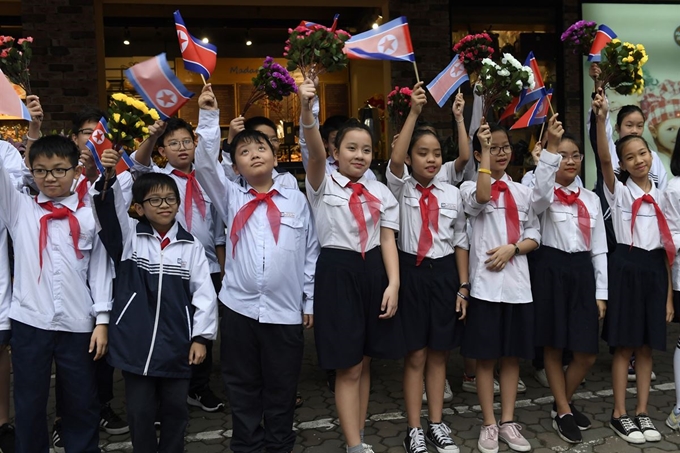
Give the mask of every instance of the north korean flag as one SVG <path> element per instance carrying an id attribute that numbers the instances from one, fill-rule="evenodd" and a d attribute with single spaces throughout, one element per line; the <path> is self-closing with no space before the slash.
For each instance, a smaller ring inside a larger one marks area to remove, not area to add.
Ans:
<path id="1" fill-rule="evenodd" d="M 344 43 L 344 51 L 349 58 L 358 59 L 381 60 L 390 60 L 414 62 L 415 58 L 408 25 L 406 18 L 402 16 L 384 24 L 377 28 L 354 36 Z"/>
<path id="2" fill-rule="evenodd" d="M 451 62 L 434 80 L 427 85 L 428 90 L 441 109 L 450 97 L 464 82 L 470 80 L 462 63 L 456 54 Z"/>
<path id="3" fill-rule="evenodd" d="M 186 70 L 203 75 L 207 80 L 214 71 L 217 61 L 217 47 L 208 43 L 204 43 L 190 34 L 187 29 L 181 16 L 179 10 L 174 12 L 175 25 L 181 52 Z"/>
<path id="4" fill-rule="evenodd" d="M 599 26 L 588 56 L 588 61 L 599 62 L 601 61 L 601 57 L 600 53 L 606 46 L 609 42 L 617 37 L 616 33 L 607 26 L 603 24 L 599 25 Z"/>
<path id="5" fill-rule="evenodd" d="M 29 121 L 32 121 L 30 113 L 10 82 L 0 69 L 0 113 Z"/>
<path id="6" fill-rule="evenodd" d="M 517 98 L 515 98 L 502 114 L 500 120 L 510 117 L 516 113 L 524 106 L 543 97 L 547 94 L 537 61 L 534 56 L 533 52 L 530 52 L 527 57 L 524 64 L 532 70 L 535 83 L 534 89 L 524 89 Z"/>
<path id="7" fill-rule="evenodd" d="M 167 120 L 189 101 L 195 94 L 186 89 L 167 64 L 165 52 L 141 63 L 136 64 L 125 71 L 125 76 L 135 88 L 148 105 L 156 109 L 163 120 Z"/>
<path id="8" fill-rule="evenodd" d="M 553 90 L 548 90 L 546 95 L 540 98 L 511 128 L 511 130 L 516 129 L 524 128 L 544 123 L 546 121 L 553 92 Z"/>
<path id="9" fill-rule="evenodd" d="M 100 173 L 104 173 L 105 170 L 100 158 L 105 149 L 113 149 L 113 144 L 107 137 L 108 131 L 106 118 L 102 117 L 97 126 L 90 136 L 86 145 L 91 152 L 96 166 Z M 133 167 L 134 163 L 130 157 L 126 152 L 123 151 L 122 158 L 118 163 L 116 167 L 116 173 L 119 174 Z"/>

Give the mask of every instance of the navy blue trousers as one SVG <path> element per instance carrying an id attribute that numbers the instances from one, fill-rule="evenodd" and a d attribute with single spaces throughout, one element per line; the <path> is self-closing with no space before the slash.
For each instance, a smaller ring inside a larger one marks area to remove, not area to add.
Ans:
<path id="1" fill-rule="evenodd" d="M 99 453 L 99 405 L 96 386 L 94 354 L 88 353 L 91 334 L 43 330 L 12 320 L 12 336 L 10 344 L 12 349 L 12 362 L 14 377 L 14 397 L 17 453 L 46 453 L 50 450 L 47 423 L 47 403 L 49 394 L 52 363 L 56 362 L 56 372 L 60 377 L 57 392 L 61 392 L 62 439 L 66 451 L 82 453 Z"/>

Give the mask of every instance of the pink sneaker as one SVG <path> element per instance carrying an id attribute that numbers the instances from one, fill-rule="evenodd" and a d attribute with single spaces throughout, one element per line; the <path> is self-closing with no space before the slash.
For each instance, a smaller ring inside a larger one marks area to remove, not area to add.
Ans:
<path id="1" fill-rule="evenodd" d="M 509 422 L 499 425 L 499 436 L 500 440 L 507 444 L 511 450 L 522 452 L 527 452 L 531 450 L 531 444 L 521 435 L 520 430 L 523 428 L 517 423 Z"/>
<path id="2" fill-rule="evenodd" d="M 480 429 L 480 434 L 478 442 L 478 448 L 481 453 L 497 453 L 499 449 L 498 443 L 499 427 L 495 424 L 486 426 L 482 425 Z"/>

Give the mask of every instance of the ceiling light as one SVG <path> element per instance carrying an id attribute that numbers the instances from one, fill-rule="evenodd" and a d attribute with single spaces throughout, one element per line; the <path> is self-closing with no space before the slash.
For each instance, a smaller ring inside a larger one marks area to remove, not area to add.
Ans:
<path id="1" fill-rule="evenodd" d="M 124 37 L 123 44 L 127 46 L 131 45 L 130 44 L 130 32 L 128 28 L 129 27 L 125 27 L 124 33 Z"/>
<path id="2" fill-rule="evenodd" d="M 202 41 L 204 44 L 208 44 L 209 43 L 209 39 L 208 37 L 204 37 L 203 36 Z"/>

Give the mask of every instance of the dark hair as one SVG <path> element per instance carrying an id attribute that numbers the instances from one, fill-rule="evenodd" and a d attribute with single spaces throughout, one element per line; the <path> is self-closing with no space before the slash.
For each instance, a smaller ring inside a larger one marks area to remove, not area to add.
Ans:
<path id="1" fill-rule="evenodd" d="M 676 137 L 675 146 L 671 157 L 670 164 L 671 171 L 674 176 L 680 176 L 680 128 Z"/>
<path id="2" fill-rule="evenodd" d="M 268 118 L 261 116 L 257 116 L 248 119 L 244 123 L 244 128 L 248 130 L 253 130 L 257 127 L 262 125 L 267 126 L 273 129 L 276 134 L 277 128 L 274 122 Z"/>
<path id="3" fill-rule="evenodd" d="M 415 128 L 416 131 L 421 130 L 430 130 L 435 132 L 436 135 L 436 129 L 433 123 L 430 122 L 422 119 L 418 119 L 416 123 Z"/>
<path id="4" fill-rule="evenodd" d="M 491 133 L 495 132 L 500 131 L 504 132 L 508 138 L 511 144 L 510 135 L 507 129 L 498 123 L 489 123 Z M 477 133 L 475 133 L 473 139 L 473 152 L 476 151 L 481 152 L 482 147 L 479 139 Z"/>
<path id="5" fill-rule="evenodd" d="M 349 117 L 342 115 L 335 115 L 326 119 L 326 120 L 320 130 L 321 135 L 323 140 L 327 142 L 331 133 L 340 129 L 344 123 L 346 123 L 349 119 Z"/>
<path id="6" fill-rule="evenodd" d="M 235 154 L 238 146 L 242 143 L 248 144 L 254 142 L 267 145 L 274 154 L 274 149 L 271 143 L 266 135 L 259 131 L 249 129 L 245 129 L 237 134 L 229 145 L 229 151 L 232 163 L 235 163 Z"/>
<path id="7" fill-rule="evenodd" d="M 190 135 L 193 141 L 195 137 L 194 131 L 192 126 L 183 119 L 174 117 L 170 117 L 166 122 L 166 128 L 162 135 L 157 139 L 158 146 L 166 146 L 164 141 L 167 136 L 179 130 L 186 130 Z"/>
<path id="8" fill-rule="evenodd" d="M 70 139 L 60 135 L 46 135 L 34 142 L 29 151 L 28 159 L 31 166 L 37 157 L 42 156 L 49 158 L 55 157 L 67 159 L 73 167 L 78 166 L 79 162 L 80 152 L 76 144 Z"/>
<path id="9" fill-rule="evenodd" d="M 73 118 L 72 123 L 72 127 L 71 134 L 77 135 L 79 130 L 88 122 L 98 122 L 102 117 L 107 118 L 107 116 L 105 112 L 95 107 L 89 106 L 78 112 Z"/>
<path id="10" fill-rule="evenodd" d="M 639 106 L 635 105 L 627 105 L 622 107 L 619 111 L 617 115 L 617 119 L 616 124 L 619 129 L 625 118 L 631 114 L 637 112 L 641 114 L 643 118 L 643 121 L 647 121 L 644 113 Z"/>
<path id="11" fill-rule="evenodd" d="M 180 200 L 180 195 L 178 187 L 174 179 L 167 174 L 151 172 L 152 173 L 146 173 L 136 178 L 132 188 L 132 199 L 133 203 L 142 204 L 150 192 L 156 189 L 168 188 L 171 189 L 177 198 L 179 206 Z"/>
<path id="12" fill-rule="evenodd" d="M 409 145 L 407 153 L 411 157 L 412 150 L 416 144 L 419 139 L 425 136 L 431 136 L 435 138 L 441 147 L 441 143 L 439 138 L 436 133 L 433 132 L 429 129 L 416 129 L 412 135 Z"/>
<path id="13" fill-rule="evenodd" d="M 569 141 L 573 143 L 577 148 L 580 154 L 584 154 L 583 146 L 580 140 L 574 135 L 567 132 L 565 132 L 562 137 L 560 141 Z"/>
<path id="14" fill-rule="evenodd" d="M 335 141 L 335 147 L 339 149 L 343 139 L 347 132 L 354 130 L 362 130 L 368 133 L 371 138 L 371 142 L 374 149 L 377 146 L 376 139 L 371 129 L 366 125 L 362 123 L 358 120 L 354 118 L 351 118 L 340 127 L 336 136 Z"/>
<path id="15" fill-rule="evenodd" d="M 649 146 L 646 140 L 641 136 L 633 135 L 629 135 L 620 139 L 616 143 L 616 153 L 619 160 L 621 162 L 623 161 L 622 156 L 623 149 L 625 145 L 634 140 L 641 140 L 649 152 Z M 617 178 L 623 183 L 626 183 L 630 176 L 629 172 L 621 168 Z"/>

